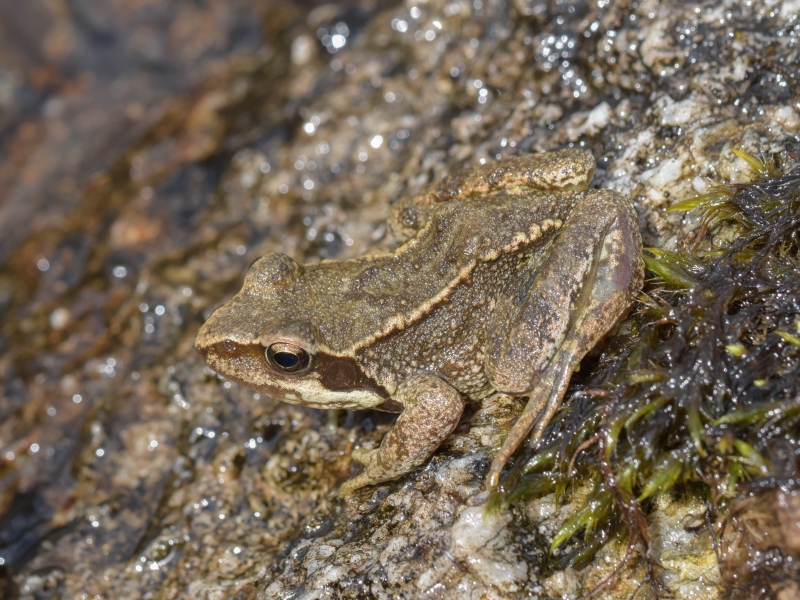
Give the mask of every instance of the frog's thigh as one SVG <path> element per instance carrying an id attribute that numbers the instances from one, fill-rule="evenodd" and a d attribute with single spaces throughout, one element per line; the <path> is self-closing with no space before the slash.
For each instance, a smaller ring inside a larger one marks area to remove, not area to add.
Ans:
<path id="1" fill-rule="evenodd" d="M 642 280 L 641 242 L 636 215 L 628 201 L 613 190 L 594 190 L 588 192 L 566 221 L 551 247 L 548 256 L 533 277 L 524 277 L 499 300 L 493 314 L 489 330 L 486 368 L 493 384 L 500 391 L 520 395 L 530 392 L 551 364 L 559 349 L 577 352 L 570 363 L 577 364 L 585 353 L 613 326 L 628 307 Z"/>
<path id="2" fill-rule="evenodd" d="M 537 444 L 545 427 L 559 406 L 572 373 L 586 353 L 613 327 L 628 308 L 642 281 L 641 241 L 636 216 L 630 204 L 618 194 L 610 190 L 591 191 L 569 217 L 528 292 L 512 287 L 509 294 L 498 302 L 490 327 L 486 369 L 497 390 L 520 395 L 529 395 L 529 402 L 495 458 L 487 480 L 488 489 L 496 488 L 500 472 L 515 450 L 536 424 L 531 443 Z"/>
<path id="3" fill-rule="evenodd" d="M 343 496 L 363 486 L 395 479 L 409 472 L 427 460 L 457 425 L 464 408 L 464 401 L 457 391 L 439 378 L 431 375 L 422 375 L 411 378 L 402 384 L 392 398 L 403 404 L 404 409 L 391 429 L 383 439 L 379 448 L 359 455 L 357 459 L 365 466 L 362 473 L 344 483 L 339 490 L 339 495 Z"/>

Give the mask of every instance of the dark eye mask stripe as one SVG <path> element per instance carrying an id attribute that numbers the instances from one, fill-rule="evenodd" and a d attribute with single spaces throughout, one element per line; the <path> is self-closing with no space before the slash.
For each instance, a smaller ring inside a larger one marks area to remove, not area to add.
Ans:
<path id="1" fill-rule="evenodd" d="M 373 379 L 365 374 L 358 363 L 353 358 L 332 356 L 325 353 L 318 353 L 314 358 L 314 372 L 318 375 L 320 382 L 325 388 L 335 391 L 368 390 L 384 398 L 389 398 L 390 393 Z"/>

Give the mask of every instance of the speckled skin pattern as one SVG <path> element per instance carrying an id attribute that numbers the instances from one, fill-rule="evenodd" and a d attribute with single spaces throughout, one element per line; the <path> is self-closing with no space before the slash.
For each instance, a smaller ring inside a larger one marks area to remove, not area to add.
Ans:
<path id="1" fill-rule="evenodd" d="M 373 408 L 403 412 L 378 449 L 353 454 L 365 467 L 362 473 L 342 486 L 340 493 L 401 476 L 425 461 L 458 424 L 465 399 L 479 399 L 494 390 L 529 397 L 528 404 L 497 455 L 487 478 L 487 488 L 496 488 L 501 470 L 517 447 L 534 428 L 534 444 L 563 399 L 570 377 L 585 354 L 616 324 L 629 307 L 642 282 L 641 241 L 635 212 L 628 200 L 612 190 L 587 190 L 594 171 L 594 158 L 580 150 L 569 150 L 518 157 L 460 172 L 417 196 L 397 203 L 390 214 L 390 227 L 402 245 L 392 253 L 301 266 L 285 255 L 265 255 L 250 267 L 242 291 L 210 317 L 197 335 L 196 346 L 202 358 L 218 373 L 269 395 L 293 403 L 328 408 Z M 286 351 L 297 364 L 288 369 L 268 357 L 268 349 Z"/>

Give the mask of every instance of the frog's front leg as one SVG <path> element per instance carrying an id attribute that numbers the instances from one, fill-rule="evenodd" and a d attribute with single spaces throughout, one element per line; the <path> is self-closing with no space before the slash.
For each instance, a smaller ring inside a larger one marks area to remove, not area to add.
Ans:
<path id="1" fill-rule="evenodd" d="M 624 315 L 641 286 L 643 275 L 641 241 L 636 214 L 628 200 L 612 190 L 595 190 L 586 192 L 566 221 L 543 263 L 523 270 L 518 279 L 497 303 L 489 330 L 486 368 L 494 387 L 500 391 L 529 398 L 526 408 L 513 427 L 494 460 L 487 479 L 487 489 L 497 488 L 500 473 L 516 449 L 534 427 L 531 444 L 536 447 L 546 426 L 560 405 L 571 376 L 585 355 Z"/>
<path id="2" fill-rule="evenodd" d="M 464 402 L 460 394 L 444 381 L 432 375 L 420 375 L 411 378 L 401 384 L 393 397 L 405 407 L 391 430 L 384 437 L 379 448 L 370 451 L 353 453 L 353 457 L 365 466 L 363 472 L 343 484 L 339 489 L 339 495 L 344 496 L 361 487 L 399 478 L 426 461 L 456 427 L 463 411 Z"/>

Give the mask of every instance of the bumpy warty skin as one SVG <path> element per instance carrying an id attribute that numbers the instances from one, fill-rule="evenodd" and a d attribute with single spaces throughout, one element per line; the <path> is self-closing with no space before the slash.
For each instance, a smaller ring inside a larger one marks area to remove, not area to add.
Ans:
<path id="1" fill-rule="evenodd" d="M 404 243 L 393 252 L 301 266 L 285 255 L 267 255 L 252 264 L 240 293 L 213 314 L 197 334 L 197 349 L 205 361 L 223 376 L 288 402 L 323 408 L 375 408 L 403 413 L 379 449 L 360 458 L 367 469 L 341 489 L 346 490 L 396 477 L 424 461 L 457 424 L 465 399 L 481 399 L 493 390 L 531 397 L 527 416 L 516 423 L 498 464 L 492 466 L 495 475 L 533 425 L 540 411 L 544 425 L 554 413 L 580 360 L 625 313 L 642 281 L 641 241 L 634 211 L 626 199 L 612 190 L 586 190 L 594 169 L 594 159 L 578 149 L 518 157 L 458 173 L 417 196 L 397 204 L 390 215 L 391 228 Z M 284 364 L 274 361 L 274 352 L 282 352 Z M 417 396 L 428 398 L 421 410 Z"/>

